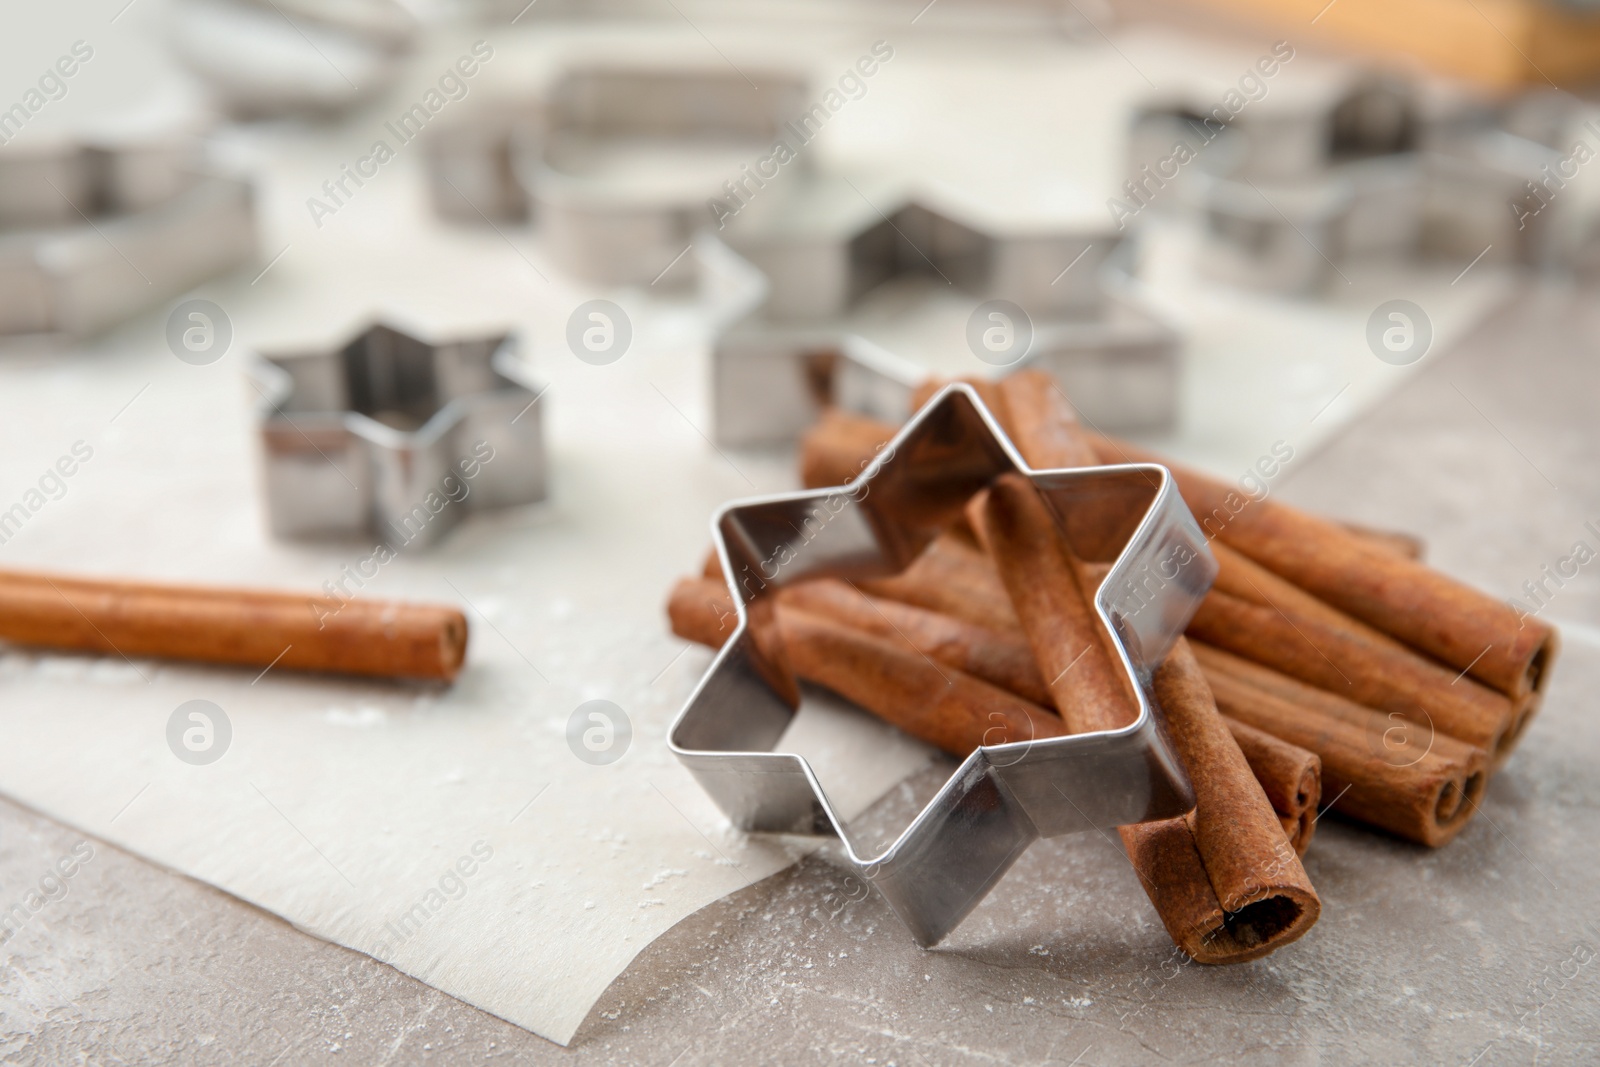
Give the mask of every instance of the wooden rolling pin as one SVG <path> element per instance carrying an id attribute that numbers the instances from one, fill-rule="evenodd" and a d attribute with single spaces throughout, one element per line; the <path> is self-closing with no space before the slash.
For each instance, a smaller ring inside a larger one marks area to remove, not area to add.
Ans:
<path id="1" fill-rule="evenodd" d="M 468 632 L 465 616 L 454 607 L 254 590 L 92 579 L 0 570 L 0 639 L 25 646 L 258 667 L 412 679 L 454 680 L 464 661 Z"/>

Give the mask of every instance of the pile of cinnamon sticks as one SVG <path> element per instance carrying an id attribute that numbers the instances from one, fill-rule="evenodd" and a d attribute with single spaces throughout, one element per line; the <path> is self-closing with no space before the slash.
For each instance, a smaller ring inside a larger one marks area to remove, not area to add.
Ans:
<path id="1" fill-rule="evenodd" d="M 1161 711 L 1196 790 L 1196 808 L 1185 817 L 1120 828 L 1130 861 L 1174 942 L 1198 962 L 1229 963 L 1258 958 L 1301 936 L 1316 921 L 1321 904 L 1299 860 L 1310 843 L 1320 805 L 1422 845 L 1440 846 L 1455 836 L 1475 813 L 1488 776 L 1502 765 L 1539 706 L 1558 644 L 1554 630 L 1419 563 L 1414 540 L 1335 524 L 1268 499 L 1248 499 L 1230 486 L 1083 429 L 1053 378 L 1024 371 L 997 383 L 971 382 L 1034 470 L 1151 461 L 1168 466 L 1221 566 L 1216 583 L 1154 681 Z M 1031 482 L 1007 474 L 971 500 L 965 516 L 898 576 L 854 583 L 822 578 L 784 588 L 775 596 L 774 629 L 795 672 L 960 758 L 985 744 L 1117 728 L 1135 720 L 1138 704 L 1091 602 L 1109 567 L 1076 558 Z M 829 411 L 802 442 L 801 475 L 808 489 L 843 484 L 857 475 L 894 433 L 894 427 Z M 667 605 L 676 634 L 718 647 L 735 629 L 734 605 L 713 553 L 700 577 L 681 580 Z M 923 400 L 944 383 L 929 382 Z"/>

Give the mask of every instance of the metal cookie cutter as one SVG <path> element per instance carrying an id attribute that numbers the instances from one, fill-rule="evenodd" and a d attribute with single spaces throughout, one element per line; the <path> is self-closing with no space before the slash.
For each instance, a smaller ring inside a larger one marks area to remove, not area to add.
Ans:
<path id="1" fill-rule="evenodd" d="M 281 537 L 376 534 L 395 547 L 433 543 L 471 510 L 536 502 L 545 496 L 545 460 L 538 400 L 541 391 L 515 355 L 515 339 L 505 334 L 445 341 L 425 340 L 378 323 L 339 347 L 296 352 L 263 353 L 250 370 L 258 391 L 265 497 L 271 531 Z"/>
<path id="2" fill-rule="evenodd" d="M 1419 249 L 1424 213 L 1425 169 L 1421 152 L 1422 120 L 1415 95 L 1404 81 L 1359 73 L 1287 93 L 1287 86 L 1247 103 L 1234 115 L 1218 101 L 1203 103 L 1196 97 L 1152 101 L 1136 111 L 1130 142 L 1129 179 L 1122 187 L 1120 203 L 1130 212 L 1152 207 L 1186 209 L 1201 222 L 1206 245 L 1199 263 L 1208 274 L 1231 283 L 1267 292 L 1312 293 L 1324 286 L 1342 263 L 1369 259 L 1392 260 L 1411 256 Z"/>
<path id="3" fill-rule="evenodd" d="M 86 336 L 181 293 L 208 278 L 249 260 L 256 251 L 252 188 L 243 180 L 199 172 L 191 168 L 193 137 L 186 133 L 88 143 L 59 141 L 0 149 L 0 335 Z"/>
<path id="4" fill-rule="evenodd" d="M 856 481 L 838 489 L 773 496 L 727 505 L 712 521 L 717 550 L 738 606 L 739 624 L 671 727 L 669 745 L 735 826 L 747 831 L 838 835 L 853 866 L 884 895 L 921 945 L 933 945 L 954 929 L 1035 839 L 1177 816 L 1193 807 L 1193 792 L 1156 711 L 1151 674 L 1184 628 L 1215 576 L 1216 564 L 1163 466 L 1135 465 L 1048 471 L 1029 470 L 969 386 L 949 386 L 915 417 Z M 1115 563 L 1095 597 L 1095 608 L 1113 636 L 1121 666 L 1137 684 L 1139 718 L 1122 730 L 981 747 L 971 754 L 894 843 L 878 855 L 866 855 L 801 756 L 772 751 L 796 711 L 799 691 L 776 646 L 762 638 L 775 588 L 820 575 L 856 578 L 898 573 L 994 476 L 1022 472 L 1042 491 L 1074 550 L 1090 561 Z"/>
<path id="5" fill-rule="evenodd" d="M 819 407 L 828 403 L 899 422 L 909 416 L 911 391 L 929 375 L 998 377 L 1029 365 L 1055 374 L 1094 424 L 1127 431 L 1169 425 L 1176 411 L 1179 336 L 1140 305 L 1108 291 L 1100 275 L 1124 241 L 1111 226 L 1022 227 L 982 217 L 972 206 L 898 189 L 868 194 L 844 176 L 820 176 L 754 197 L 720 233 L 705 232 L 699 243 L 702 277 L 708 291 L 737 289 L 746 295 L 731 302 L 713 349 L 713 418 L 717 440 L 735 446 L 791 440 L 815 419 Z M 978 357 L 969 327 L 972 299 L 1010 302 L 1014 328 L 1032 335 L 1015 355 L 988 360 Z M 915 342 L 888 344 L 864 336 L 863 308 L 898 303 L 937 328 Z M 917 303 L 915 285 L 934 295 Z"/>
<path id="6" fill-rule="evenodd" d="M 502 100 L 475 110 L 431 137 L 428 161 L 433 201 L 439 214 L 458 220 L 533 218 L 544 250 L 564 269 L 585 280 L 604 285 L 680 285 L 692 279 L 692 263 L 685 254 L 695 231 L 712 218 L 708 205 L 727 181 L 741 182 L 805 106 L 807 81 L 799 72 L 746 66 L 744 75 L 718 67 L 658 60 L 571 61 L 553 73 L 531 101 Z M 804 154 L 782 169 L 803 171 L 809 164 Z"/>

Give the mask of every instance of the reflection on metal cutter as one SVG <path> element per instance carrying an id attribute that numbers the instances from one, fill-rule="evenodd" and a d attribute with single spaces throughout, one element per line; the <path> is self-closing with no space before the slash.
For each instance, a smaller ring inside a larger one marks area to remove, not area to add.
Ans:
<path id="1" fill-rule="evenodd" d="M 935 944 L 958 925 L 1035 839 L 1176 816 L 1193 806 L 1191 786 L 1166 737 L 1153 693 L 1152 673 L 1185 626 L 1215 577 L 1215 563 L 1164 467 L 1147 465 L 1036 472 L 1028 468 L 967 385 L 945 389 L 903 429 L 859 478 L 848 486 L 733 503 L 715 516 L 711 531 L 738 610 L 738 624 L 669 731 L 669 745 L 736 827 L 747 831 L 837 835 L 854 869 L 879 890 L 921 945 Z M 981 747 L 971 754 L 898 838 L 878 854 L 854 837 L 804 758 L 774 751 L 794 713 L 797 687 L 763 635 L 775 590 L 803 579 L 826 576 L 857 578 L 898 573 L 995 475 L 1020 470 L 1041 490 L 1073 548 L 1084 558 L 1114 564 L 1093 600 L 1140 703 L 1137 721 L 1121 730 Z M 1173 579 L 1151 589 L 1148 571 L 1181 550 L 1193 558 Z"/>
<path id="2" fill-rule="evenodd" d="M 75 337 L 90 335 L 254 257 L 256 246 L 252 189 L 246 181 L 191 170 L 190 138 L 174 136 L 101 145 L 58 142 L 39 146 L 9 146 L 0 155 L 0 335 L 51 335 Z"/>
<path id="3" fill-rule="evenodd" d="M 471 510 L 536 502 L 545 496 L 545 461 L 537 387 L 515 353 L 515 340 L 507 334 L 448 341 L 426 340 L 379 323 L 338 348 L 262 354 L 251 370 L 262 401 L 259 407 L 265 499 L 271 531 L 279 537 L 348 536 L 371 532 L 395 547 L 432 544 Z"/>

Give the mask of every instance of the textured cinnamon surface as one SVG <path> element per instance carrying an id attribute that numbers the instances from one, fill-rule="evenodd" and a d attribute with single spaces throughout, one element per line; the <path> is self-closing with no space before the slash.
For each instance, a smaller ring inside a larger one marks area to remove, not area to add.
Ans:
<path id="1" fill-rule="evenodd" d="M 150 657 L 254 667 L 435 680 L 453 680 L 464 661 L 468 630 L 461 610 L 447 606 L 215 587 L 158 584 L 0 571 L 0 639 L 27 646 L 95 652 L 118 657 Z"/>

